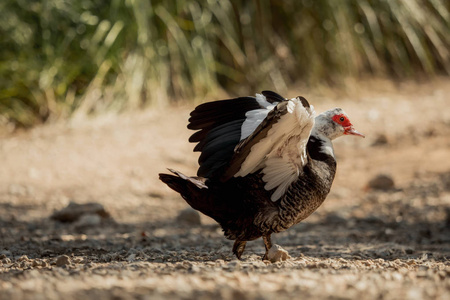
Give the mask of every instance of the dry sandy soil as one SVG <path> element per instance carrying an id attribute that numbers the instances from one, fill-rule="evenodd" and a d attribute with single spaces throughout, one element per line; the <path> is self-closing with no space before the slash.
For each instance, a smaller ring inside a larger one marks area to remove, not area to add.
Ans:
<path id="1" fill-rule="evenodd" d="M 301 92 L 320 112 L 337 105 L 345 109 L 358 131 L 365 132 L 368 138 L 342 137 L 334 143 L 338 159 L 338 172 L 332 191 L 322 207 L 303 223 L 273 237 L 274 241 L 290 252 L 291 260 L 272 264 L 261 260 L 264 250 L 262 240 L 250 242 L 241 262 L 231 255 L 232 242 L 223 237 L 220 229 L 212 220 L 202 216 L 201 223 L 177 217 L 187 206 L 180 196 L 160 183 L 156 174 L 170 167 L 189 174 L 195 174 L 197 157 L 187 139 L 191 133 L 185 128 L 192 105 L 123 115 L 73 120 L 68 123 L 43 126 L 24 132 L 3 133 L 0 137 L 0 299 L 238 299 L 428 299 L 450 299 L 450 79 L 439 79 L 427 84 L 396 84 L 384 81 L 357 84 L 345 91 L 319 90 Z M 71 222 L 62 222 L 49 218 L 54 212 L 67 206 L 70 202 L 83 203 L 93 202 L 103 205 L 110 218 L 91 213 Z M 368 189 L 368 182 L 378 174 L 386 174 L 394 180 L 395 186 L 387 190 Z M 287 96 L 298 96 L 296 90 Z"/>

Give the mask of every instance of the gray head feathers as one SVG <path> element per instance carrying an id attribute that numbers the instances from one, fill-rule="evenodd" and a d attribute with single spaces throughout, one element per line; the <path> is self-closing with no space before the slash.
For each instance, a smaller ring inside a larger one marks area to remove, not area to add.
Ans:
<path id="1" fill-rule="evenodd" d="M 318 115 L 315 119 L 315 125 L 313 129 L 312 134 L 319 135 L 328 138 L 332 140 L 343 135 L 344 133 L 344 127 L 333 120 L 333 117 L 338 116 L 344 116 L 348 118 L 345 112 L 340 108 L 335 108 L 324 112 Z"/>

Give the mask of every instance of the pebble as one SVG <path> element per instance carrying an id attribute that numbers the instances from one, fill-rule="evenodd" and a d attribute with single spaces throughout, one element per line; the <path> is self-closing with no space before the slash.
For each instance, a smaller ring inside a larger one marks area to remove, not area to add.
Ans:
<path id="1" fill-rule="evenodd" d="M 187 208 L 187 209 L 182 210 L 176 218 L 177 222 L 190 225 L 201 225 L 201 223 L 200 214 L 195 210 L 191 208 Z"/>
<path id="2" fill-rule="evenodd" d="M 371 189 L 378 190 L 382 190 L 386 191 L 387 190 L 393 189 L 395 185 L 394 182 L 393 178 L 389 175 L 385 174 L 378 174 L 368 182 L 368 187 Z"/>
<path id="3" fill-rule="evenodd" d="M 196 265 L 192 265 L 189 269 L 189 271 L 193 273 L 197 273 L 201 271 L 200 267 Z"/>
<path id="4" fill-rule="evenodd" d="M 102 220 L 100 215 L 96 214 L 85 214 L 87 215 L 83 215 L 74 223 L 75 227 L 92 227 L 100 225 Z"/>
<path id="5" fill-rule="evenodd" d="M 238 260 L 234 260 L 227 263 L 227 264 L 224 268 L 231 270 L 239 270 L 241 267 L 241 262 Z"/>
<path id="6" fill-rule="evenodd" d="M 55 262 L 56 266 L 63 267 L 61 266 L 69 265 L 71 263 L 70 258 L 66 255 L 62 255 L 58 257 Z"/>
<path id="7" fill-rule="evenodd" d="M 62 222 L 74 222 L 78 220 L 83 216 L 88 215 L 96 215 L 102 218 L 109 218 L 110 214 L 104 209 L 103 205 L 96 203 L 91 203 L 79 204 L 74 202 L 70 202 L 68 206 L 60 210 L 55 212 L 51 215 L 51 219 L 53 219 Z"/>
<path id="8" fill-rule="evenodd" d="M 11 260 L 10 259 L 6 257 L 7 258 L 4 258 L 1 260 L 2 264 L 10 264 L 11 262 Z"/>
<path id="9" fill-rule="evenodd" d="M 19 262 L 24 262 L 25 260 L 25 262 L 29 260 L 27 256 L 25 255 L 23 255 L 16 260 Z"/>
<path id="10" fill-rule="evenodd" d="M 406 254 L 413 254 L 414 253 L 414 249 L 410 248 L 406 248 L 405 251 Z"/>
<path id="11" fill-rule="evenodd" d="M 268 256 L 269 260 L 273 263 L 276 262 L 283 261 L 291 258 L 286 250 L 285 250 L 280 246 L 276 244 L 275 244 L 269 249 Z"/>
<path id="12" fill-rule="evenodd" d="M 373 141 L 372 146 L 383 146 L 387 144 L 388 144 L 388 140 L 386 135 L 384 134 L 379 134 L 376 138 L 374 142 Z"/>
<path id="13" fill-rule="evenodd" d="M 136 254 L 134 253 L 132 254 L 131 254 L 125 259 L 129 262 L 131 262 L 136 260 Z"/>
<path id="14" fill-rule="evenodd" d="M 32 261 L 32 267 L 47 267 L 47 263 L 45 261 L 37 259 L 36 259 Z"/>

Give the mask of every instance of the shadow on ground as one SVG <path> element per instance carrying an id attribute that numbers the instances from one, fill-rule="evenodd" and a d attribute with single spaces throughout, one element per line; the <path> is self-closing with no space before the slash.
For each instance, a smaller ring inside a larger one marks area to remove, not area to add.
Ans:
<path id="1" fill-rule="evenodd" d="M 0 225 L 1 253 L 7 257 L 15 258 L 25 255 L 29 258 L 53 258 L 62 255 L 83 257 L 88 261 L 100 262 L 127 261 L 138 258 L 153 262 L 199 261 L 234 260 L 231 250 L 232 242 L 225 239 L 218 225 L 194 225 L 180 224 L 174 219 L 156 222 L 126 223 L 117 222 L 112 219 L 106 219 L 96 226 L 81 226 L 71 223 L 62 223 L 46 217 L 27 222 L 16 216 L 30 216 L 42 214 L 40 207 L 31 205 L 16 205 L 4 203 L 0 205 Z M 325 258 L 370 259 L 381 258 L 387 260 L 417 258 L 425 255 L 438 261 L 450 259 L 450 208 L 444 205 L 428 205 L 426 197 L 415 197 L 419 192 L 412 187 L 405 191 L 380 192 L 376 191 L 368 192 L 358 205 L 346 207 L 338 212 L 317 213 L 316 221 L 302 223 L 282 233 L 274 235 L 274 241 L 286 248 L 294 258 L 304 256 Z M 264 254 L 263 244 L 260 239 L 248 244 L 244 257 Z M 433 184 L 421 187 L 422 194 L 440 197 L 447 191 Z M 423 193 L 425 189 L 432 191 Z"/>

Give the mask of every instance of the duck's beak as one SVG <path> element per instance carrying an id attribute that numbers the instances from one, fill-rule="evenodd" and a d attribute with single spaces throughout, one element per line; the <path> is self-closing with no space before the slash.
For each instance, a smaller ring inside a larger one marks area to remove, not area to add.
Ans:
<path id="1" fill-rule="evenodd" d="M 359 132 L 351 126 L 347 126 L 349 127 L 344 127 L 344 134 L 347 135 L 354 135 L 359 136 L 363 138 L 365 138 L 365 135 Z"/>

